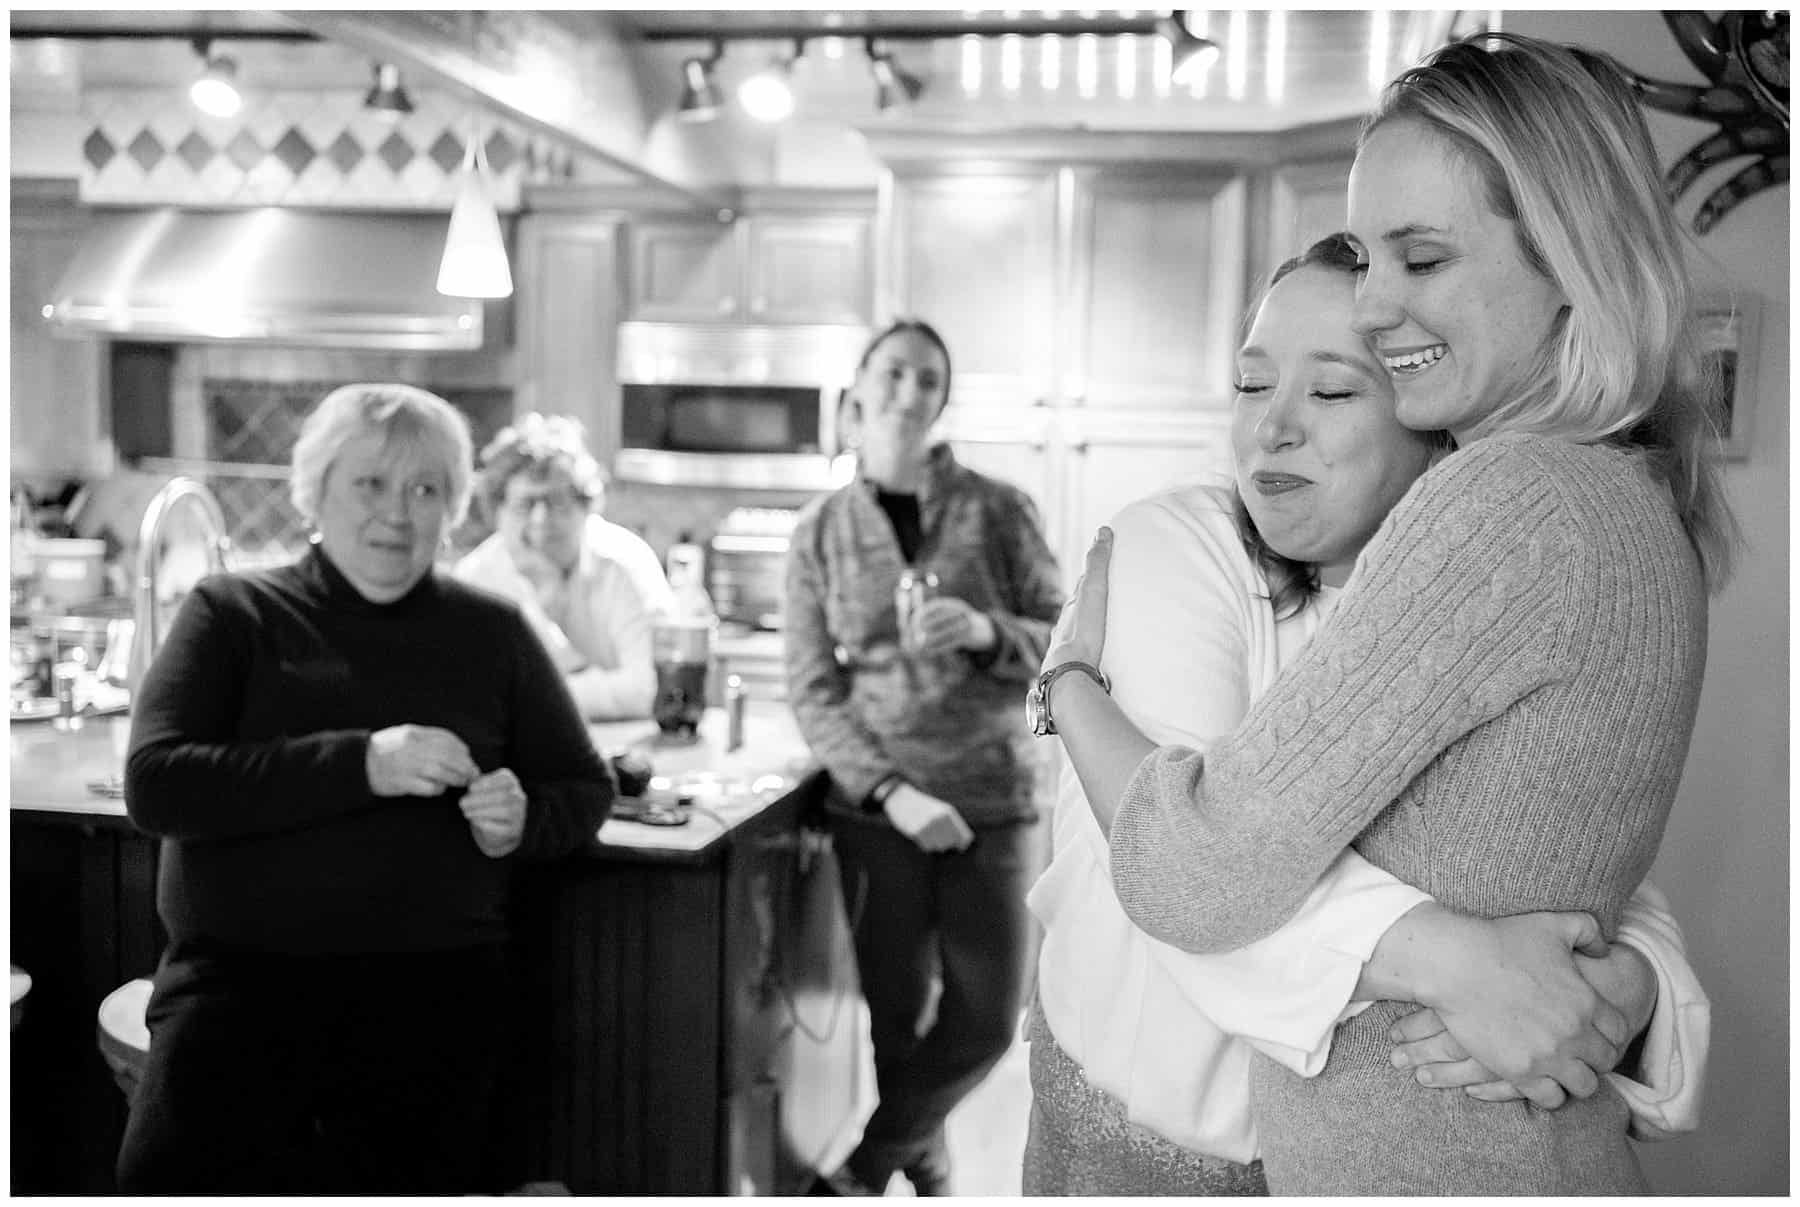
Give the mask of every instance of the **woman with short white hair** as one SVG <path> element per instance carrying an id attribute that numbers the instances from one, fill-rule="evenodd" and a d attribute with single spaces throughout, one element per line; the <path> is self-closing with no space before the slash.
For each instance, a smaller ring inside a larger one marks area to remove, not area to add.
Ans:
<path id="1" fill-rule="evenodd" d="M 125 798 L 134 824 L 163 838 L 157 909 L 169 936 L 146 1017 L 152 1043 L 117 1162 L 124 1193 L 457 1193 L 493 1190 L 484 1169 L 507 1010 L 504 957 L 509 859 L 562 855 L 590 842 L 609 809 L 615 786 L 547 656 L 516 608 L 436 572 L 433 562 L 469 502 L 470 442 L 466 420 L 439 397 L 406 385 L 360 384 L 333 390 L 306 420 L 293 453 L 292 498 L 315 533 L 312 547 L 286 567 L 206 577 L 183 604 L 135 699 Z"/>

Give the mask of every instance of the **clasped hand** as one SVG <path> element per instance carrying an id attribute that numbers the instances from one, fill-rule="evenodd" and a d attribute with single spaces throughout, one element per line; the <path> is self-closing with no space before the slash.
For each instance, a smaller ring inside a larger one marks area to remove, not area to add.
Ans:
<path id="1" fill-rule="evenodd" d="M 404 724 L 376 731 L 370 737 L 364 763 L 370 790 L 380 797 L 437 796 L 453 787 L 467 788 L 458 805 L 480 850 L 490 857 L 502 857 L 517 848 L 523 836 L 527 798 L 514 773 L 505 767 L 483 775 L 463 741 L 454 733 L 441 727 Z"/>
<path id="2" fill-rule="evenodd" d="M 962 599 L 949 596 L 940 596 L 924 602 L 910 618 L 910 632 L 902 635 L 910 652 L 927 656 L 951 653 L 957 650 L 981 651 L 993 648 L 998 636 L 992 619 Z"/>
<path id="3" fill-rule="evenodd" d="M 1396 1067 L 1414 1069 L 1421 1085 L 1460 1089 L 1487 1102 L 1524 1098 L 1547 1110 L 1561 1106 L 1569 1096 L 1585 1098 L 1597 1091 L 1600 1074 L 1613 1069 L 1654 1003 L 1654 988 L 1642 982 L 1649 974 L 1640 957 L 1626 947 L 1610 951 L 1591 915 L 1575 913 L 1535 913 L 1487 920 L 1455 917 L 1444 912 L 1460 932 L 1452 949 L 1460 954 L 1455 967 L 1444 969 L 1440 987 L 1421 995 L 1429 1006 L 1399 1019 L 1390 1030 Z"/>

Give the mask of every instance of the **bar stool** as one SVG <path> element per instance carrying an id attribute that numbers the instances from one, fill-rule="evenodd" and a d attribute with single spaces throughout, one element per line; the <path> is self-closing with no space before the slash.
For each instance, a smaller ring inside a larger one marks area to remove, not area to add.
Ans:
<path id="1" fill-rule="evenodd" d="M 31 989 L 32 979 L 28 973 L 16 965 L 10 965 L 10 1029 L 16 1029 L 24 1012 L 25 1000 Z"/>
<path id="2" fill-rule="evenodd" d="M 97 1038 L 100 1051 L 127 1101 L 131 1102 L 142 1076 L 148 1053 L 150 1039 L 145 1022 L 145 1015 L 153 986 L 151 978 L 143 977 L 128 982 L 108 994 L 99 1005 L 97 1021 Z"/>

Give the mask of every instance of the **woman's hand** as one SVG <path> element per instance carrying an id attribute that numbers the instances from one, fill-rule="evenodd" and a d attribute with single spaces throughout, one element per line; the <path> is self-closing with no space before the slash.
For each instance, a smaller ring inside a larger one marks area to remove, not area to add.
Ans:
<path id="1" fill-rule="evenodd" d="M 1454 1072 L 1438 1069 L 1425 1084 L 1485 1086 L 1481 1097 L 1504 1097 L 1507 1091 L 1491 1083 L 1506 1082 L 1539 1107 L 1555 1109 L 1570 1095 L 1585 1098 L 1598 1088 L 1598 1073 L 1613 1068 L 1630 1039 L 1624 1015 L 1595 991 L 1577 967 L 1575 952 L 1603 956 L 1607 949 L 1596 922 L 1587 914 L 1535 913 L 1488 920 L 1461 916 L 1436 907 L 1434 915 L 1451 933 L 1441 949 L 1450 954 L 1418 996 L 1423 1004 L 1431 1006 L 1455 1047 L 1440 1042 L 1432 1047 L 1459 1067 Z M 1409 1016 L 1394 1026 L 1389 1036 L 1400 1044 L 1427 1037 L 1432 1020 Z"/>
<path id="2" fill-rule="evenodd" d="M 1113 534 L 1109 527 L 1101 526 L 1087 553 L 1082 573 L 1053 630 L 1042 666 L 1045 671 L 1067 661 L 1079 661 L 1099 668 L 1104 641 L 1108 600 L 1108 583 Z"/>
<path id="3" fill-rule="evenodd" d="M 1462 1088 L 1471 1096 L 1490 1102 L 1515 1100 L 1526 1097 L 1514 1084 L 1498 1077 L 1468 1053 L 1447 1028 L 1436 1011 L 1426 1006 L 1400 1019 L 1390 1031 L 1397 1040 L 1392 1057 L 1395 1067 L 1414 1069 L 1419 1084 L 1435 1088 Z M 1605 956 L 1597 958 L 1575 953 L 1575 966 L 1583 978 L 1625 1018 L 1628 1034 L 1634 1038 L 1647 1026 L 1658 996 L 1656 978 L 1647 958 L 1627 944 L 1613 944 Z M 1610 1069 L 1595 1069 L 1597 1073 L 1609 1073 Z"/>
<path id="4" fill-rule="evenodd" d="M 474 779 L 459 803 L 460 810 L 469 824 L 472 835 L 479 849 L 490 858 L 502 857 L 517 849 L 523 836 L 528 798 L 513 772 L 505 767 Z"/>
<path id="5" fill-rule="evenodd" d="M 992 649 L 997 641 L 997 631 L 991 618 L 962 599 L 949 596 L 938 596 L 925 602 L 912 616 L 907 648 L 914 653 L 927 656 L 950 653 L 959 649 L 977 652 Z"/>
<path id="6" fill-rule="evenodd" d="M 376 731 L 370 737 L 365 757 L 365 769 L 371 791 L 378 796 L 437 796 L 449 788 L 467 785 L 481 774 L 463 741 L 455 733 L 439 727 L 405 724 Z"/>
<path id="7" fill-rule="evenodd" d="M 883 805 L 883 810 L 897 831 L 909 838 L 922 850 L 931 853 L 965 850 L 974 839 L 974 833 L 954 806 L 909 784 L 902 783 L 889 793 Z"/>

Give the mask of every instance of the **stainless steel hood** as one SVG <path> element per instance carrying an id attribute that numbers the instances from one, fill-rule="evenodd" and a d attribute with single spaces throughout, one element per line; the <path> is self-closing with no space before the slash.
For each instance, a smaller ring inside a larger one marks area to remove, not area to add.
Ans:
<path id="1" fill-rule="evenodd" d="M 173 209 L 100 212 L 44 309 L 46 320 L 64 331 L 170 341 L 250 341 L 305 346 L 428 351 L 476 349 L 483 343 L 482 302 L 438 295 L 435 282 L 449 215 L 334 212 L 265 207 L 227 211 Z"/>

